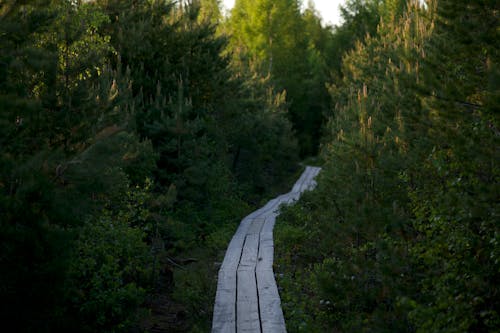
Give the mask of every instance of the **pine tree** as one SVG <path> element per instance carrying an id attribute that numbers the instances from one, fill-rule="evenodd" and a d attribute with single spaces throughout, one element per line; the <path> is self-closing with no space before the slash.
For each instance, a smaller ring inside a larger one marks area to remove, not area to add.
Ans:
<path id="1" fill-rule="evenodd" d="M 331 31 L 322 28 L 316 15 L 312 9 L 304 15 L 299 11 L 299 4 L 296 0 L 270 1 L 265 0 L 255 1 L 246 1 L 242 0 L 236 2 L 229 21 L 231 34 L 230 47 L 233 52 L 233 62 L 239 71 L 250 71 L 265 77 L 270 76 L 272 83 L 278 91 L 285 91 L 289 110 L 288 116 L 292 123 L 296 132 L 302 155 L 312 155 L 316 153 L 319 144 L 320 130 L 323 123 L 323 112 L 329 103 L 329 99 L 325 89 L 325 82 L 328 70 L 322 62 L 326 57 L 326 46 L 313 38 L 328 39 Z"/>
<path id="2" fill-rule="evenodd" d="M 429 123 L 432 135 L 432 146 L 427 148 L 427 156 L 421 169 L 415 172 L 416 187 L 412 191 L 412 203 L 416 212 L 415 229 L 427 235 L 415 243 L 415 250 L 418 268 L 426 273 L 420 285 L 424 293 L 415 297 L 416 303 L 412 315 L 419 331 L 493 331 L 500 321 L 497 311 L 498 303 L 495 296 L 499 291 L 492 282 L 498 277 L 498 264 L 495 259 L 498 249 L 495 236 L 498 230 L 494 217 L 498 211 L 498 205 L 495 201 L 498 170 L 494 165 L 499 156 L 494 147 L 498 145 L 496 129 L 498 125 L 498 114 L 491 102 L 498 89 L 489 84 L 496 74 L 499 47 L 498 40 L 498 5 L 493 2 L 469 1 L 444 1 L 435 2 L 436 24 L 423 65 L 424 82 L 423 93 L 423 103 L 430 115 Z"/>
<path id="3" fill-rule="evenodd" d="M 289 320 L 302 325 L 311 331 L 335 328 L 342 331 L 487 332 L 498 328 L 497 295 L 498 262 L 497 227 L 498 204 L 495 200 L 498 174 L 494 161 L 498 160 L 498 118 L 494 101 L 498 98 L 496 87 L 498 50 L 498 6 L 492 1 L 429 1 L 424 8 L 417 2 L 385 2 L 376 35 L 368 36 L 343 58 L 341 80 L 331 86 L 332 98 L 336 104 L 328 129 L 329 134 L 323 152 L 326 163 L 317 191 L 284 217 L 290 221 L 279 237 L 295 250 L 288 251 L 283 262 L 307 280 L 295 289 L 313 295 L 312 301 L 305 303 L 302 316 L 298 310 Z M 294 289 L 294 284 L 284 278 L 284 283 Z M 310 270 L 311 260 L 318 263 Z M 307 268 L 297 270 L 297 263 Z"/>
<path id="4" fill-rule="evenodd" d="M 154 164 L 154 156 L 149 142 L 141 142 L 137 136 L 125 131 L 134 129 L 128 126 L 134 103 L 127 91 L 130 80 L 109 68 L 108 57 L 113 51 L 106 36 L 100 34 L 99 28 L 108 21 L 101 11 L 91 4 L 70 3 L 65 1 L 36 1 L 26 4 L 14 3 L 0 20 L 2 57 L 2 80 L 0 90 L 2 135 L 1 139 L 0 196 L 1 213 L 0 226 L 2 242 L 4 249 L 2 256 L 2 315 L 7 325 L 22 331 L 38 331 L 43 332 L 64 330 L 64 316 L 68 311 L 66 275 L 69 263 L 74 261 L 74 240 L 80 228 L 90 216 L 98 216 L 105 205 L 117 205 L 128 188 L 129 178 L 142 183 Z"/>

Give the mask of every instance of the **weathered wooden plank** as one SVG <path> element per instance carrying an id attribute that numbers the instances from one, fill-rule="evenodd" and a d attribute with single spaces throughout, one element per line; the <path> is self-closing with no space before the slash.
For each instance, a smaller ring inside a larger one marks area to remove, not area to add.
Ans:
<path id="1" fill-rule="evenodd" d="M 270 213 L 266 219 L 264 224 L 261 230 L 261 232 L 266 233 L 272 233 L 276 219 L 276 218 L 278 214 L 276 213 Z"/>
<path id="2" fill-rule="evenodd" d="M 292 192 L 290 192 L 286 194 L 282 197 L 281 204 L 287 205 L 291 203 L 295 198 L 295 194 Z"/>
<path id="3" fill-rule="evenodd" d="M 311 178 L 309 180 L 309 184 L 314 184 L 315 187 L 316 185 L 316 181 L 314 180 L 321 170 L 321 168 L 315 167 L 310 167 L 312 171 L 311 172 Z"/>
<path id="4" fill-rule="evenodd" d="M 265 221 L 265 217 L 259 217 L 254 219 L 253 219 L 251 224 L 247 232 L 247 236 L 249 234 L 259 234 Z"/>
<path id="5" fill-rule="evenodd" d="M 303 183 L 307 175 L 308 169 L 308 167 L 306 167 L 306 168 L 299 178 L 293 186 L 291 192 L 298 192 L 301 184 Z"/>
<path id="6" fill-rule="evenodd" d="M 250 214 L 242 220 L 228 247 L 224 260 L 219 271 L 217 291 L 213 317 L 212 332 L 259 332 L 280 333 L 287 332 L 281 307 L 281 303 L 272 268 L 274 251 L 273 236 L 273 230 L 280 205 L 292 203 L 297 200 L 303 191 L 313 189 L 316 185 L 314 178 L 319 172 L 321 168 L 307 167 L 294 185 L 291 191 L 267 202 L 263 207 Z"/>
<path id="7" fill-rule="evenodd" d="M 315 183 L 314 179 L 317 175 L 321 169 L 317 167 L 308 167 L 307 169 L 308 172 L 306 181 L 302 184 L 302 188 L 301 191 L 307 190 L 313 188 Z"/>
<path id="8" fill-rule="evenodd" d="M 236 324 L 236 271 L 234 270 L 228 271 L 220 270 L 218 276 L 218 283 L 216 295 L 216 300 L 214 306 L 214 310 L 212 326 L 212 332 L 231 333 L 235 332 Z"/>
<path id="9" fill-rule="evenodd" d="M 242 270 L 248 270 L 255 271 L 256 266 L 257 262 L 257 258 L 259 245 L 259 234 L 248 234 L 245 241 L 240 261 L 238 267 L 238 272 Z"/>
<path id="10" fill-rule="evenodd" d="M 259 257 L 256 270 L 257 282 L 259 299 L 260 319 L 263 332 L 276 333 L 287 332 L 281 307 L 281 303 L 272 267 L 274 254 L 274 247 L 272 239 L 273 231 L 277 213 L 273 213 L 269 214 L 262 229 L 258 257 Z M 307 167 L 302 176 L 296 183 L 291 192 L 279 197 L 280 204 L 286 204 L 297 200 L 301 193 L 306 190 L 315 186 L 313 178 L 320 172 L 316 169 Z"/>
<path id="11" fill-rule="evenodd" d="M 226 251 L 225 256 L 220 269 L 223 270 L 236 270 L 240 259 L 245 237 L 244 235 L 235 235 L 228 246 Z"/>
<path id="12" fill-rule="evenodd" d="M 254 270 L 238 270 L 237 277 L 237 301 L 236 305 L 237 311 L 237 316 L 236 329 L 238 333 L 243 332 L 261 332 L 259 316 L 259 305 L 257 291 L 255 272 Z"/>
<path id="13" fill-rule="evenodd" d="M 273 242 L 273 235 L 272 231 L 270 232 L 266 232 L 263 228 L 260 233 L 260 243 L 261 245 L 266 243 L 269 242 L 270 242 L 271 245 Z"/>
<path id="14" fill-rule="evenodd" d="M 302 191 L 306 190 L 309 185 L 309 183 L 312 178 L 314 174 L 314 169 L 310 167 L 307 167 L 304 173 L 305 175 L 305 176 L 302 182 L 299 187 L 299 192 L 304 192 Z"/>
<path id="15" fill-rule="evenodd" d="M 261 208 L 260 212 L 261 212 L 260 216 L 267 214 L 268 212 L 273 210 L 278 202 L 278 199 L 276 198 L 273 199 L 267 202 L 265 206 Z"/>
<path id="16" fill-rule="evenodd" d="M 313 168 L 307 166 L 304 179 L 301 185 L 301 193 L 304 189 L 304 186 L 306 186 L 308 182 L 309 182 L 312 177 L 313 172 L 314 172 Z"/>
<path id="17" fill-rule="evenodd" d="M 258 259 L 257 263 L 256 270 L 272 270 L 273 263 L 274 247 L 272 236 L 273 233 L 267 232 L 265 233 L 261 233 L 259 245 Z"/>
<path id="18" fill-rule="evenodd" d="M 272 270 L 266 269 L 268 270 L 257 270 L 256 274 L 257 278 L 258 293 L 260 314 L 260 320 L 263 332 L 270 333 L 282 333 L 286 332 L 286 328 L 283 313 L 281 307 L 281 303 L 277 287 L 275 282 L 274 275 Z"/>
<path id="19" fill-rule="evenodd" d="M 313 179 L 320 173 L 321 168 L 317 167 L 311 167 L 312 170 L 311 177 L 308 183 L 307 190 L 311 190 L 315 188 L 317 184 L 316 180 Z"/>

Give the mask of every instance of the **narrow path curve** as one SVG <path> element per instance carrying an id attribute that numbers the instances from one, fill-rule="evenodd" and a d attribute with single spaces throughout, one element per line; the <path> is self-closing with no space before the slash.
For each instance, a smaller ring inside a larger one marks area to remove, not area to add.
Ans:
<path id="1" fill-rule="evenodd" d="M 273 230 L 279 207 L 282 203 L 290 203 L 297 200 L 303 191 L 315 188 L 316 183 L 313 178 L 320 172 L 321 168 L 308 166 L 297 181 L 290 192 L 269 201 L 266 205 L 250 214 L 242 220 L 228 247 L 218 275 L 218 282 L 214 310 L 212 328 L 212 333 L 260 332 L 267 333 L 286 332 L 281 303 L 272 268 L 274 251 L 273 236 Z"/>

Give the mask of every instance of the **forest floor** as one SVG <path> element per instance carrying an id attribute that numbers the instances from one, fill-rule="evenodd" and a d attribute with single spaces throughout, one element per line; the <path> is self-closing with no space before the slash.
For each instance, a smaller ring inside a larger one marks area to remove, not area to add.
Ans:
<path id="1" fill-rule="evenodd" d="M 189 322 L 187 319 L 187 312 L 185 306 L 179 302 L 174 301 L 172 295 L 173 291 L 172 278 L 172 272 L 169 270 L 160 274 L 160 281 L 156 292 L 151 296 L 146 305 L 147 308 L 150 313 L 145 317 L 139 325 L 137 332 L 159 333 L 170 332 L 174 333 L 181 332 L 187 332 L 189 329 Z"/>

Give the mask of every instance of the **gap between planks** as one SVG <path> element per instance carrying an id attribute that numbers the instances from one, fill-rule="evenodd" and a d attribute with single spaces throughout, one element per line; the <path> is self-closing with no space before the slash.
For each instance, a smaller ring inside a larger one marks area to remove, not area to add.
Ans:
<path id="1" fill-rule="evenodd" d="M 271 200 L 265 205 L 244 218 L 241 222 L 227 249 L 223 262 L 219 271 L 216 297 L 215 301 L 212 328 L 212 333 L 232 333 L 249 332 L 282 333 L 286 332 L 286 328 L 277 287 L 272 266 L 274 253 L 273 230 L 279 206 L 284 203 L 288 204 L 296 201 L 304 190 L 312 190 L 316 185 L 315 179 L 321 168 L 308 166 L 293 186 L 291 191 Z"/>

